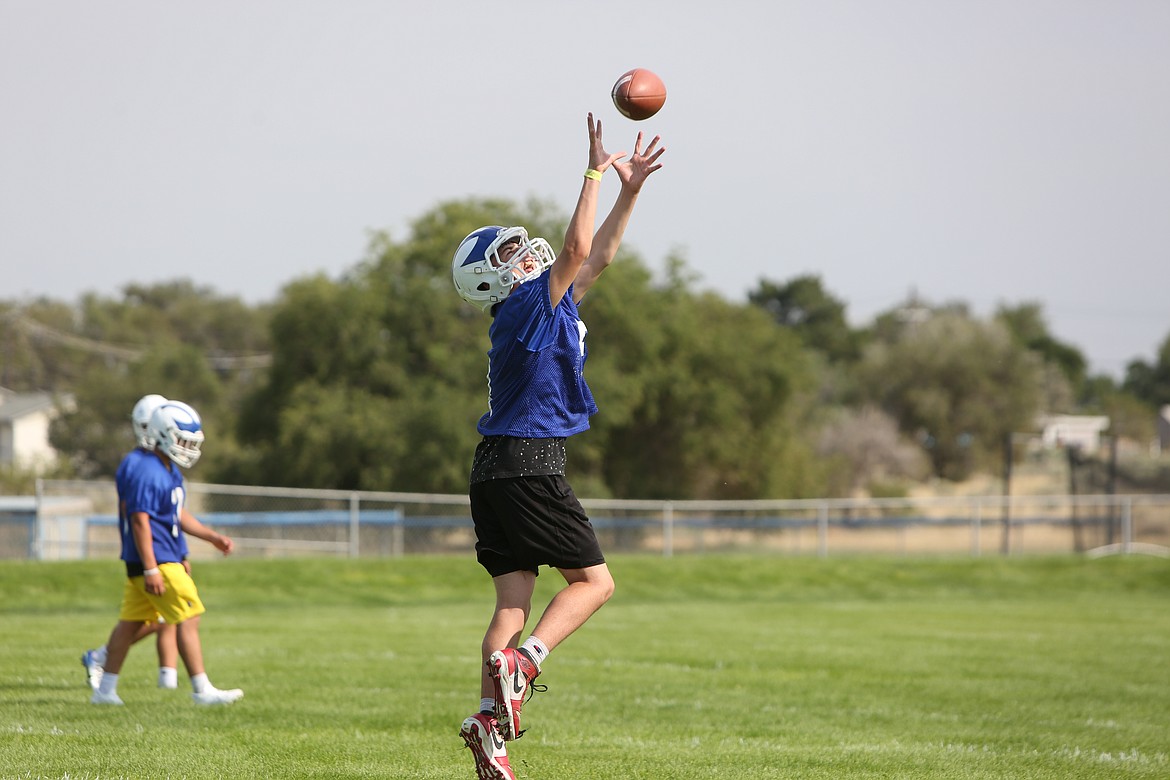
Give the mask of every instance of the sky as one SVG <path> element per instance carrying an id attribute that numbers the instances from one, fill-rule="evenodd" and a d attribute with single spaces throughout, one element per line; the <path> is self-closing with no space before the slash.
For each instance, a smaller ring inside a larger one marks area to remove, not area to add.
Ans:
<path id="1" fill-rule="evenodd" d="M 638 131 L 661 135 L 667 150 L 641 195 L 623 243 L 660 275 L 670 254 L 682 257 L 702 288 L 742 302 L 760 283 L 816 274 L 858 327 L 915 296 L 929 305 L 963 301 L 980 317 L 1003 305 L 1041 303 L 1051 334 L 1085 353 L 1092 371 L 1120 378 L 1131 360 L 1153 361 L 1170 325 L 1170 7 L 1166 0 L 645 0 L 638 2 L 283 0 L 168 2 L 142 0 L 0 0 L 0 300 L 77 300 L 87 292 L 117 298 L 126 285 L 186 280 L 251 303 L 275 301 L 285 284 L 317 273 L 337 279 L 362 261 L 374 230 L 405 241 L 411 222 L 445 201 L 476 197 L 552 201 L 566 216 L 573 207 L 587 160 L 586 113 L 602 120 L 607 149 L 630 151 Z M 609 99 L 613 81 L 633 66 L 655 70 L 667 84 L 668 100 L 659 115 L 639 123 L 620 116 Z M 612 175 L 602 182 L 602 215 L 618 191 Z"/>

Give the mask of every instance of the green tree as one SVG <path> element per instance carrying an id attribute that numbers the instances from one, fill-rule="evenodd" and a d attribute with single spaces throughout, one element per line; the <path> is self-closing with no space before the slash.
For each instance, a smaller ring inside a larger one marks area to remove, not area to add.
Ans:
<path id="1" fill-rule="evenodd" d="M 758 288 L 749 294 L 749 302 L 764 309 L 778 325 L 794 332 L 805 346 L 823 353 L 832 361 L 854 362 L 859 358 L 862 341 L 861 332 L 850 328 L 847 321 L 845 304 L 825 290 L 820 277 L 815 275 L 796 276 L 783 285 L 762 279 Z"/>
<path id="2" fill-rule="evenodd" d="M 1128 365 L 1125 378 L 1122 386 L 1124 390 L 1154 407 L 1160 407 L 1170 403 L 1170 334 L 1168 334 L 1160 345 L 1155 361 L 1151 364 L 1141 360 L 1135 360 Z"/>
<path id="3" fill-rule="evenodd" d="M 1005 434 L 1030 428 L 1041 401 L 1041 362 L 1038 356 L 1015 341 L 1001 323 L 978 321 L 953 310 L 904 321 L 891 338 L 870 345 L 859 369 L 865 394 L 897 420 L 902 431 L 918 439 L 927 452 L 935 476 L 956 480 L 964 479 L 980 466 L 990 467 L 996 460 Z"/>
<path id="4" fill-rule="evenodd" d="M 1057 367 L 1063 375 L 1075 393 L 1082 396 L 1087 370 L 1087 362 L 1082 352 L 1073 346 L 1057 339 L 1051 334 L 1039 302 L 1026 302 L 1014 306 L 1000 305 L 994 318 L 1004 324 L 1015 339 L 1027 348 L 1041 355 L 1045 363 Z M 1052 411 L 1072 411 L 1070 410 L 1052 409 Z"/>
<path id="5" fill-rule="evenodd" d="M 594 432 L 587 435 L 601 441 L 585 471 L 596 468 L 613 496 L 646 498 L 731 498 L 809 495 L 824 485 L 801 426 L 814 382 L 808 357 L 793 334 L 779 330 L 758 307 L 731 304 L 715 295 L 691 293 L 679 273 L 663 290 L 650 287 L 645 270 L 637 263 L 619 260 L 583 305 L 582 312 L 590 328 L 591 349 L 588 372 L 602 412 L 594 418 Z"/>

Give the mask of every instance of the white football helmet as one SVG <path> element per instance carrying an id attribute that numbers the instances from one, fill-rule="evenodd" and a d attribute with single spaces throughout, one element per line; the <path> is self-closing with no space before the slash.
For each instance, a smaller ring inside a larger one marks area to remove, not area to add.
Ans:
<path id="1" fill-rule="evenodd" d="M 148 435 L 148 426 L 153 411 L 159 406 L 168 401 L 164 396 L 156 394 L 149 394 L 142 397 L 134 406 L 131 417 L 136 441 L 139 447 L 150 450 L 154 449 L 154 442 Z"/>
<path id="2" fill-rule="evenodd" d="M 555 256 L 551 247 L 544 238 L 530 238 L 524 227 L 487 226 L 470 233 L 461 243 L 454 255 L 452 267 L 454 285 L 462 298 L 486 312 L 509 295 L 514 285 L 521 284 L 537 277 L 553 264 Z M 504 261 L 500 256 L 500 249 L 513 241 L 520 247 Z"/>
<path id="3" fill-rule="evenodd" d="M 184 468 L 191 468 L 199 459 L 204 436 L 199 415 L 191 406 L 179 401 L 168 401 L 156 408 L 152 414 L 148 427 L 148 434 L 158 448 L 173 462 Z"/>

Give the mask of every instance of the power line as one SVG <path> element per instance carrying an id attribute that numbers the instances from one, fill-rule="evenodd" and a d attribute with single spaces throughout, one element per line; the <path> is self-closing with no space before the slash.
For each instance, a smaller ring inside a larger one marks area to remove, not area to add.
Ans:
<path id="1" fill-rule="evenodd" d="M 30 337 L 78 349 L 89 353 L 127 362 L 131 362 L 141 359 L 145 353 L 144 349 L 114 345 L 60 331 L 33 320 L 18 312 L 10 312 L 3 316 L 7 322 Z M 204 358 L 213 368 L 223 370 L 242 370 L 264 368 L 272 364 L 272 353 L 260 353 L 241 355 L 213 355 L 204 353 Z"/>

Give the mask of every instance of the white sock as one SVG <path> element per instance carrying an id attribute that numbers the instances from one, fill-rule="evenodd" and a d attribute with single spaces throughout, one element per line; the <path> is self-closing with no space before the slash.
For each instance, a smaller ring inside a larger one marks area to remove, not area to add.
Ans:
<path id="1" fill-rule="evenodd" d="M 177 687 L 177 669 L 169 667 L 159 667 L 158 687 L 161 688 L 173 689 Z"/>
<path id="2" fill-rule="evenodd" d="M 520 647 L 525 650 L 530 654 L 535 661 L 539 672 L 543 662 L 550 652 L 546 645 L 538 638 L 534 635 L 530 635 Z"/>
<path id="3" fill-rule="evenodd" d="M 99 692 L 107 695 L 116 693 L 117 686 L 119 675 L 110 673 L 104 673 L 102 677 L 99 689 Z"/>
<path id="4" fill-rule="evenodd" d="M 480 712 L 494 712 L 495 702 L 494 698 L 484 697 L 481 701 L 479 709 Z"/>
<path id="5" fill-rule="evenodd" d="M 206 672 L 191 676 L 191 682 L 194 693 L 203 693 L 213 689 Z"/>

